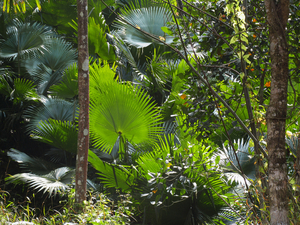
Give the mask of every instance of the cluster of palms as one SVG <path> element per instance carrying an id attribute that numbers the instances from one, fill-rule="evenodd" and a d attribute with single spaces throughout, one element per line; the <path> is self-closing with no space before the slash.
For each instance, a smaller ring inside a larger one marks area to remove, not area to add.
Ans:
<path id="1" fill-rule="evenodd" d="M 190 224 L 212 222 L 219 218 L 230 218 L 236 216 L 227 206 L 233 198 L 229 191 L 230 185 L 226 182 L 230 180 L 235 184 L 243 184 L 248 179 L 240 175 L 238 163 L 230 148 L 221 152 L 210 149 L 205 141 L 200 142 L 189 136 L 193 130 L 180 122 L 186 117 L 179 114 L 177 119 L 170 118 L 176 109 L 176 104 L 183 104 L 182 90 L 189 88 L 183 79 L 178 76 L 187 70 L 179 60 L 175 60 L 163 53 L 168 49 L 142 32 L 137 31 L 136 27 L 157 37 L 163 37 L 167 43 L 172 43 L 174 38 L 160 30 L 172 20 L 172 13 L 163 5 L 155 6 L 146 3 L 128 3 L 126 7 L 120 10 L 121 18 L 109 27 L 100 12 L 104 6 L 95 3 L 90 15 L 89 26 L 90 58 L 90 124 L 91 144 L 89 154 L 89 162 L 98 171 L 100 182 L 108 188 L 113 187 L 125 192 L 130 191 L 139 204 L 144 214 L 144 220 L 156 224 Z M 11 182 L 23 181 L 36 190 L 53 195 L 65 190 L 72 184 L 77 146 L 77 124 L 78 110 L 77 97 L 78 93 L 77 80 L 76 51 L 72 45 L 56 33 L 52 27 L 36 22 L 25 22 L 15 19 L 5 25 L 6 31 L 0 43 L 1 47 L 0 92 L 3 102 L 0 109 L 1 117 L 1 128 L 8 133 L 22 131 L 33 139 L 47 144 L 46 160 L 32 157 L 16 149 L 10 149 L 7 153 L 11 158 L 19 163 L 24 172 L 12 176 L 7 180 Z M 240 151 L 238 155 L 242 167 L 253 167 L 249 155 L 249 143 L 237 142 Z M 96 189 L 94 176 L 87 184 Z M 253 170 L 249 170 L 249 175 L 253 180 Z M 71 24 L 76 30 L 76 22 Z M 228 161 L 231 167 L 228 171 Z M 4 134 L 1 138 L 7 138 Z"/>

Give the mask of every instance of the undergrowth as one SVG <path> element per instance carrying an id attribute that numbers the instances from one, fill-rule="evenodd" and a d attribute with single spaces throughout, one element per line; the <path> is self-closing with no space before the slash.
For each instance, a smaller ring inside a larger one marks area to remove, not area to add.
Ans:
<path id="1" fill-rule="evenodd" d="M 22 204 L 22 205 L 14 203 L 13 201 L 9 200 L 9 193 L 0 189 L 0 224 L 9 224 L 13 222 L 25 221 L 33 224 L 50 225 L 74 223 L 76 224 L 123 225 L 129 224 L 133 218 L 133 215 L 131 205 L 131 196 L 127 194 L 118 196 L 118 200 L 113 200 L 101 193 L 89 193 L 88 200 L 83 203 L 83 209 L 80 213 L 76 210 L 74 197 L 75 193 L 75 189 L 71 189 L 67 194 L 67 200 L 60 201 L 61 206 L 58 210 L 54 209 L 50 209 L 46 210 L 45 208 L 39 209 L 43 213 L 37 213 L 37 208 L 30 207 L 30 200 L 28 197 L 28 202 Z"/>

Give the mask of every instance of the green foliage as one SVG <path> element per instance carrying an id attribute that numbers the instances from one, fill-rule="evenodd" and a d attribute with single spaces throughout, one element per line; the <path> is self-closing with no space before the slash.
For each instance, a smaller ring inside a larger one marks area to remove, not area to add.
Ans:
<path id="1" fill-rule="evenodd" d="M 36 22 L 23 22 L 15 19 L 10 26 L 7 27 L 6 36 L 7 36 L 5 40 L 1 42 L 1 46 L 0 57 L 5 58 L 14 59 L 18 59 L 18 60 L 30 57 L 35 56 L 44 51 L 48 47 L 46 38 L 50 36 L 55 34 L 50 27 L 44 26 Z"/>
<path id="2" fill-rule="evenodd" d="M 58 97 L 64 99 L 71 99 L 75 98 L 78 94 L 78 71 L 77 64 L 75 63 L 71 65 L 64 71 L 61 81 L 58 83 L 59 84 L 53 85 L 49 88 L 49 92 L 50 94 Z"/>
<path id="3" fill-rule="evenodd" d="M 105 18 L 101 15 L 100 14 L 98 21 L 99 19 L 99 24 L 97 23 L 93 17 L 89 19 L 88 29 L 89 47 L 89 54 L 92 55 L 98 54 L 96 55 L 103 60 L 108 60 L 106 61 L 112 62 L 116 60 L 116 59 L 113 47 L 107 41 L 106 37 L 106 33 L 110 31 L 108 27 L 105 23 Z"/>
<path id="4" fill-rule="evenodd" d="M 98 82 L 95 78 L 91 78 L 91 105 L 90 116 L 91 120 L 90 124 L 91 136 L 92 140 L 97 147 L 109 152 L 111 151 L 118 138 L 123 138 L 131 143 L 139 144 L 146 142 L 150 143 L 155 141 L 155 137 L 162 130 L 159 126 L 160 122 L 160 116 L 154 104 L 148 96 L 139 88 L 135 88 L 129 84 L 121 84 L 111 78 L 111 80 L 106 82 Z M 106 80 L 105 76 L 102 80 Z"/>
<path id="5" fill-rule="evenodd" d="M 72 48 L 71 44 L 62 39 L 52 38 L 48 40 L 49 44 L 49 49 L 41 56 L 36 59 L 28 60 L 26 63 L 26 67 L 28 71 L 35 83 L 38 87 L 38 92 L 43 95 L 47 95 L 49 89 L 52 85 L 56 84 L 61 80 L 63 75 L 63 71 L 75 62 L 77 55 L 76 50 Z"/>
<path id="6" fill-rule="evenodd" d="M 120 194 L 118 198 L 113 200 L 104 194 L 96 193 L 89 193 L 89 201 L 84 201 L 83 212 L 77 212 L 76 206 L 74 202 L 75 196 L 75 189 L 70 189 L 66 191 L 67 200 L 60 200 L 60 207 L 56 209 L 47 209 L 43 206 L 42 213 L 38 214 L 38 209 L 30 206 L 31 201 L 35 199 L 28 199 L 26 202 L 17 204 L 9 200 L 9 192 L 0 191 L 0 223 L 3 224 L 16 222 L 30 224 L 43 224 L 47 225 L 64 224 L 70 223 L 75 224 L 87 224 L 85 223 L 101 225 L 121 225 L 130 224 L 133 214 L 131 206 L 130 208 L 131 199 L 130 195 L 124 195 Z"/>
<path id="7" fill-rule="evenodd" d="M 225 217 L 231 217 L 232 213 L 224 208 L 226 205 L 219 196 L 220 195 L 230 202 L 230 194 L 227 193 L 229 186 L 220 178 L 221 174 L 214 172 L 214 164 L 211 160 L 212 156 L 212 152 L 206 147 L 200 143 L 195 142 L 182 144 L 190 147 L 173 146 L 174 140 L 174 136 L 170 135 L 168 139 L 161 139 L 151 152 L 140 154 L 134 165 L 126 167 L 101 161 L 94 153 L 90 152 L 89 161 L 95 169 L 99 171 L 99 179 L 108 187 L 114 187 L 119 188 L 124 191 L 130 191 L 141 204 L 148 208 L 148 212 L 143 216 L 154 224 L 172 224 L 176 223 L 181 224 L 192 220 L 190 209 L 198 216 L 193 220 L 201 223 L 205 222 L 212 221 L 213 217 L 223 213 Z M 173 211 L 172 215 L 164 213 L 166 209 Z M 145 180 L 149 182 L 145 186 Z"/>
<path id="8" fill-rule="evenodd" d="M 27 129 L 28 133 L 30 133 L 36 130 L 38 131 L 39 130 L 38 125 L 39 125 L 41 121 L 47 121 L 50 119 L 52 119 L 60 121 L 72 121 L 74 122 L 78 114 L 77 109 L 78 111 L 76 102 L 70 102 L 62 99 L 52 98 L 47 98 L 43 97 L 40 101 L 40 105 L 30 107 L 26 110 L 25 114 L 28 119 L 30 119 L 30 121 L 27 125 Z"/>
<path id="9" fill-rule="evenodd" d="M 251 124 L 243 94 L 246 87 L 249 91 L 250 105 L 259 134 L 259 139 L 262 144 L 266 133 L 265 112 L 270 98 L 270 77 L 268 33 L 263 1 L 248 2 L 246 16 L 241 1 L 203 1 L 198 2 L 184 1 L 184 9 L 189 15 L 182 16 L 181 11 L 173 7 L 174 15 L 166 4 L 157 5 L 150 1 L 104 1 L 111 6 L 107 9 L 102 1 L 91 0 L 89 4 L 89 51 L 94 58 L 90 60 L 91 138 L 92 144 L 88 159 L 98 172 L 101 183 L 109 190 L 115 188 L 131 192 L 140 211 L 144 211 L 141 220 L 154 224 L 186 224 L 223 223 L 221 217 L 234 219 L 233 210 L 239 209 L 242 217 L 245 213 L 248 217 L 246 223 L 261 222 L 256 210 L 264 217 L 268 218 L 267 202 L 263 202 L 263 194 L 267 192 L 261 176 L 255 180 L 254 159 L 259 156 L 252 151 L 253 142 L 245 141 L 247 137 L 225 106 L 211 96 L 210 88 L 216 91 L 234 110 L 247 127 Z M 25 125 L 32 138 L 47 144 L 48 154 L 55 163 L 34 158 L 12 149 L 7 154 L 27 172 L 14 175 L 10 180 L 15 182 L 22 181 L 34 188 L 52 194 L 69 189 L 65 183 L 72 183 L 71 176 L 73 170 L 65 166 L 74 163 L 71 152 L 75 154 L 77 138 L 76 120 L 78 108 L 76 101 L 78 93 L 78 76 L 76 62 L 76 23 L 69 23 L 76 20 L 76 0 L 61 1 L 41 1 L 42 10 L 37 10 L 24 21 L 36 20 L 53 28 L 34 22 L 23 22 L 16 18 L 8 25 L 5 12 L 1 17 L 0 70 L 0 111 L 1 139 L 7 142 L 9 134 L 23 144 L 22 140 L 14 137 Z M 287 129 L 296 135 L 299 129 L 299 61 L 299 3 L 295 0 L 291 0 L 288 31 L 290 80 L 288 90 L 288 102 Z M 48 217 L 49 224 L 59 224 L 70 221 L 79 223 L 108 224 L 105 218 L 110 219 L 112 224 L 121 224 L 127 221 L 117 217 L 129 210 L 115 211 L 103 206 L 86 204 L 86 214 L 72 215 L 73 205 L 70 201 L 64 211 Z M 287 159 L 291 186 L 295 188 L 294 169 L 297 141 L 296 136 L 288 136 L 286 142 L 291 152 Z M 297 204 L 290 203 L 291 221 L 297 223 Z M 12 1 L 4 1 L 5 10 L 26 6 L 23 1 L 13 5 L 5 4 Z M 179 60 L 163 43 L 169 44 L 183 54 Z M 228 137 L 235 141 L 236 156 L 226 141 Z M 267 161 L 263 161 L 263 166 L 259 169 L 267 180 Z M 245 180 L 250 187 L 247 196 L 241 193 Z M 237 192 L 233 203 L 228 184 Z M 28 221 L 34 213 L 26 208 L 27 216 L 21 216 Z M 201 78 L 195 75 L 188 63 L 195 67 Z M 207 87 L 200 81 L 202 76 L 212 87 Z M 53 29 L 64 36 L 70 43 L 57 36 Z M 18 219 L 11 213 L 7 213 L 13 222 Z M 121 16 L 113 22 L 116 15 L 109 10 L 113 10 Z M 177 1 L 171 0 L 171 4 L 177 5 Z M 22 211 L 10 211 L 17 215 Z M 1 205 L 2 212 L 8 211 Z M 182 60 L 187 53 L 186 61 Z"/>
<path id="10" fill-rule="evenodd" d="M 172 19 L 171 12 L 167 9 L 163 7 L 144 7 L 146 8 L 128 9 L 123 9 L 121 17 L 115 25 L 116 28 L 118 28 L 118 34 L 125 42 L 138 48 L 143 48 L 148 46 L 152 44 L 161 44 L 139 30 L 141 30 L 158 38 L 169 44 L 173 41 L 174 37 L 164 33 L 160 27 L 167 26 L 168 21 L 169 23 Z"/>
<path id="11" fill-rule="evenodd" d="M 32 132 L 34 133 L 30 135 L 35 139 L 48 144 L 59 149 L 72 153 L 76 154 L 77 152 L 77 141 L 78 133 L 77 128 L 75 124 L 69 121 L 64 121 L 54 120 L 49 118 L 49 120 L 45 121 L 41 121 L 37 126 L 37 130 Z"/>
<path id="12" fill-rule="evenodd" d="M 38 21 L 49 26 L 55 27 L 57 33 L 64 36 L 68 41 L 72 41 L 73 43 L 77 43 L 77 41 L 73 34 L 74 32 L 73 28 L 68 24 L 77 18 L 77 7 L 76 0 L 67 0 L 63 1 L 55 0 L 51 0 L 49 1 L 41 1 L 41 9 L 34 8 L 35 10 L 32 16 L 35 21 Z"/>

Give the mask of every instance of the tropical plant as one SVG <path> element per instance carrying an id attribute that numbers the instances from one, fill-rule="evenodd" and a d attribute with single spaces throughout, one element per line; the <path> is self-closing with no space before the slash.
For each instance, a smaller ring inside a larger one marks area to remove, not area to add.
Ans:
<path id="1" fill-rule="evenodd" d="M 224 174 L 230 182 L 234 182 L 237 184 L 241 185 L 245 188 L 251 184 L 250 180 L 255 180 L 255 159 L 253 156 L 253 148 L 250 148 L 250 140 L 244 141 L 244 139 L 239 139 L 234 141 L 235 150 L 228 144 L 227 146 L 223 145 L 223 149 L 220 149 L 219 154 L 218 153 L 220 165 L 224 167 Z"/>
<path id="2" fill-rule="evenodd" d="M 35 58 L 26 61 L 26 66 L 27 70 L 31 77 L 33 79 L 37 86 L 38 93 L 42 95 L 47 95 L 49 89 L 52 85 L 56 84 L 61 80 L 63 75 L 63 71 L 71 65 L 76 62 L 77 55 L 76 50 L 72 48 L 71 44 L 60 38 L 52 38 L 48 40 L 48 50 L 42 56 Z"/>
<path id="3" fill-rule="evenodd" d="M 117 32 L 122 39 L 123 40 L 130 45 L 134 46 L 137 48 L 143 48 L 147 47 L 152 44 L 161 45 L 161 43 L 155 40 L 150 37 L 146 33 L 157 37 L 168 44 L 172 43 L 174 37 L 171 36 L 163 32 L 161 28 L 169 25 L 167 24 L 172 21 L 172 17 L 171 13 L 167 8 L 163 7 L 142 7 L 142 5 L 137 8 L 126 8 L 121 11 L 120 19 L 118 19 L 118 23 L 115 24 L 115 27 L 119 29 Z M 131 24 L 135 24 L 133 28 Z M 137 31 L 141 29 L 143 31 Z"/>
<path id="4" fill-rule="evenodd" d="M 221 179 L 221 173 L 212 172 L 214 167 L 214 162 L 211 161 L 212 151 L 200 143 L 188 143 L 188 149 L 181 146 L 174 146 L 174 135 L 169 136 L 170 144 L 161 138 L 160 141 L 151 152 L 141 154 L 132 166 L 122 166 L 101 161 L 93 152 L 89 152 L 89 161 L 99 172 L 101 182 L 108 187 L 114 187 L 126 192 L 128 190 L 144 209 L 144 221 L 148 221 L 152 224 L 201 224 L 214 221 L 218 216 L 230 218 L 233 216 L 233 211 L 226 209 L 225 199 L 230 202 L 230 195 L 228 191 L 229 186 Z"/>
<path id="5" fill-rule="evenodd" d="M 162 130 L 160 125 L 161 121 L 159 113 L 154 104 L 141 88 L 133 86 L 127 83 L 122 84 L 113 79 L 113 74 L 107 74 L 107 77 L 95 76 L 95 72 L 91 72 L 91 96 L 90 125 L 91 139 L 95 147 L 100 148 L 104 151 L 111 152 L 114 145 L 119 141 L 119 152 L 126 161 L 129 161 L 128 149 L 129 143 L 136 144 L 143 144 L 141 143 L 154 144 L 156 137 Z"/>
<path id="6" fill-rule="evenodd" d="M 21 66 L 22 60 L 27 59 L 30 57 L 36 57 L 40 54 L 45 52 L 48 48 L 48 44 L 47 40 L 50 36 L 54 36 L 55 34 L 50 27 L 41 24 L 36 22 L 24 22 L 17 19 L 14 19 L 11 24 L 12 25 L 7 26 L 6 31 L 6 35 L 5 39 L 0 42 L 1 46 L 0 57 L 13 60 L 17 60 L 18 75 L 21 71 Z"/>
<path id="7" fill-rule="evenodd" d="M 20 181 L 28 184 L 31 188 L 35 189 L 44 193 L 48 192 L 50 196 L 55 195 L 59 192 L 62 192 L 69 188 L 68 184 L 71 184 L 74 176 L 75 170 L 67 167 L 58 167 L 58 165 L 38 158 L 33 158 L 24 153 L 19 151 L 15 149 L 11 149 L 7 154 L 14 160 L 20 164 L 21 168 L 28 172 L 16 174 L 6 179 L 8 182 L 19 183 Z"/>

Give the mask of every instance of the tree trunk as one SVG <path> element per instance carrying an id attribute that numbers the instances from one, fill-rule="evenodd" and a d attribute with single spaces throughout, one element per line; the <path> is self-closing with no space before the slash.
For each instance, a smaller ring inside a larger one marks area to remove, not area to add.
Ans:
<path id="1" fill-rule="evenodd" d="M 77 152 L 75 186 L 75 203 L 81 204 L 86 198 L 87 167 L 88 163 L 87 160 L 88 156 L 89 140 L 89 64 L 88 41 L 88 11 L 87 0 L 77 0 L 78 18 L 78 76 L 79 94 L 78 92 L 79 100 L 79 116 L 78 127 L 79 125 L 78 134 L 78 148 Z"/>
<path id="2" fill-rule="evenodd" d="M 268 130 L 267 135 L 267 146 L 269 158 L 269 165 L 268 169 L 269 177 L 270 218 L 271 216 L 270 225 L 278 224 L 287 225 L 289 224 L 288 213 L 288 192 L 287 185 L 288 181 L 287 174 L 285 141 L 285 129 L 287 109 L 287 96 L 288 78 L 289 74 L 288 69 L 288 48 L 285 31 L 289 13 L 289 0 L 265 0 L 265 5 L 269 27 L 270 48 L 271 66 L 271 93 L 270 104 L 267 111 L 267 126 Z"/>
<path id="3" fill-rule="evenodd" d="M 295 178 L 296 189 L 295 194 L 296 194 L 297 202 L 300 202 L 300 136 L 299 134 L 298 139 L 297 152 L 295 165 L 294 165 L 296 173 Z"/>

